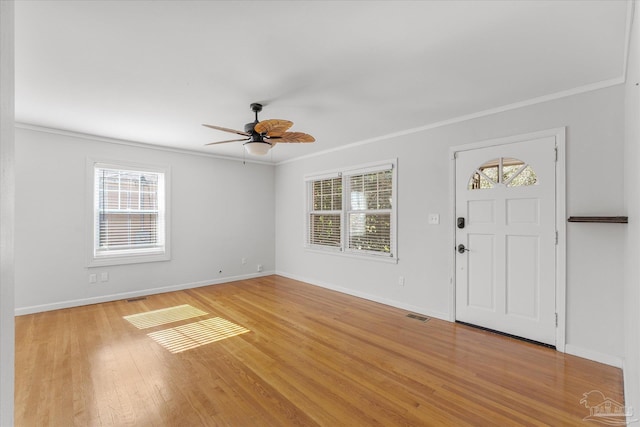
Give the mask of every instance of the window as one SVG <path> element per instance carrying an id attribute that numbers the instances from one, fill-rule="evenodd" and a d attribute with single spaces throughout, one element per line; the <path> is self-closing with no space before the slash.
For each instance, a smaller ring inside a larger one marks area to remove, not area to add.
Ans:
<path id="1" fill-rule="evenodd" d="M 315 245 L 342 248 L 341 231 L 342 201 L 342 178 L 338 176 L 329 178 L 316 180 L 311 182 L 312 202 L 311 211 L 309 215 L 309 225 L 310 229 L 309 238 L 309 244 Z"/>
<path id="2" fill-rule="evenodd" d="M 348 248 L 354 250 L 391 254 L 392 183 L 392 169 L 348 176 L 349 207 L 347 213 L 349 228 L 348 234 L 349 238 Z"/>
<path id="3" fill-rule="evenodd" d="M 396 260 L 395 216 L 396 218 L 395 185 L 396 161 L 378 164 L 319 175 L 307 177 L 307 223 L 306 244 L 309 248 L 353 255 L 361 255 Z"/>
<path id="4" fill-rule="evenodd" d="M 168 174 L 166 169 L 92 162 L 93 187 L 92 221 L 92 254 L 89 265 L 93 266 L 169 260 L 167 206 L 167 186 Z"/>

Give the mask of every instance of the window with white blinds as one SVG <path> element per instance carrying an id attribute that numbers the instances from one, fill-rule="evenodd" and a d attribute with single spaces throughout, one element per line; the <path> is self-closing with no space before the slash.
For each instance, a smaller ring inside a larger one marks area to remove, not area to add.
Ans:
<path id="1" fill-rule="evenodd" d="M 93 254 L 90 264 L 99 265 L 166 260 L 169 256 L 167 241 L 167 202 L 166 187 L 167 173 L 163 170 L 138 168 L 101 163 L 93 163 Z"/>
<path id="2" fill-rule="evenodd" d="M 388 162 L 347 169 L 326 174 L 307 177 L 306 245 L 310 248 L 337 252 L 345 254 L 371 256 L 396 260 L 396 236 L 395 229 L 396 207 L 396 160 Z"/>
<path id="3" fill-rule="evenodd" d="M 308 215 L 309 233 L 308 237 L 310 246 L 322 246 L 334 248 L 341 248 L 342 244 L 341 230 L 342 208 L 342 178 L 339 176 L 310 181 L 311 203 L 311 209 Z"/>
<path id="4" fill-rule="evenodd" d="M 391 226 L 393 202 L 393 190 L 392 169 L 384 170 L 352 175 L 348 176 L 348 208 L 347 215 L 349 228 L 348 233 L 348 249 L 353 250 L 383 254 L 391 254 L 391 241 L 392 237 Z"/>

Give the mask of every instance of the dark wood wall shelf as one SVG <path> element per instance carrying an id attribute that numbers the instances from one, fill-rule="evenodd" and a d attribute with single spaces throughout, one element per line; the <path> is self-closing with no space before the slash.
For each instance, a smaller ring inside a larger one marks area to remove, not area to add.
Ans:
<path id="1" fill-rule="evenodd" d="M 628 216 L 572 216 L 568 218 L 568 222 L 593 223 L 628 223 Z"/>

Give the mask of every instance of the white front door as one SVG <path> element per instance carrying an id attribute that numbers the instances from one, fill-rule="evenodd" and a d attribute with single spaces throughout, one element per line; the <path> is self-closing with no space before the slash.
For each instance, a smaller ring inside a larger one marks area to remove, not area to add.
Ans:
<path id="1" fill-rule="evenodd" d="M 555 346 L 556 340 L 556 225 L 556 145 L 554 136 L 527 141 L 456 152 L 456 320 L 465 322 Z"/>

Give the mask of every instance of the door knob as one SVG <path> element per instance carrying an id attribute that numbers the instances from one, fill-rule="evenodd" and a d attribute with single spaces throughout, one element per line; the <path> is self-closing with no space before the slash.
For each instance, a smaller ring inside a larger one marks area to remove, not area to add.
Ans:
<path id="1" fill-rule="evenodd" d="M 466 251 L 470 251 L 469 249 L 465 248 L 464 244 L 459 244 L 457 247 L 457 251 L 461 254 L 462 254 Z"/>

